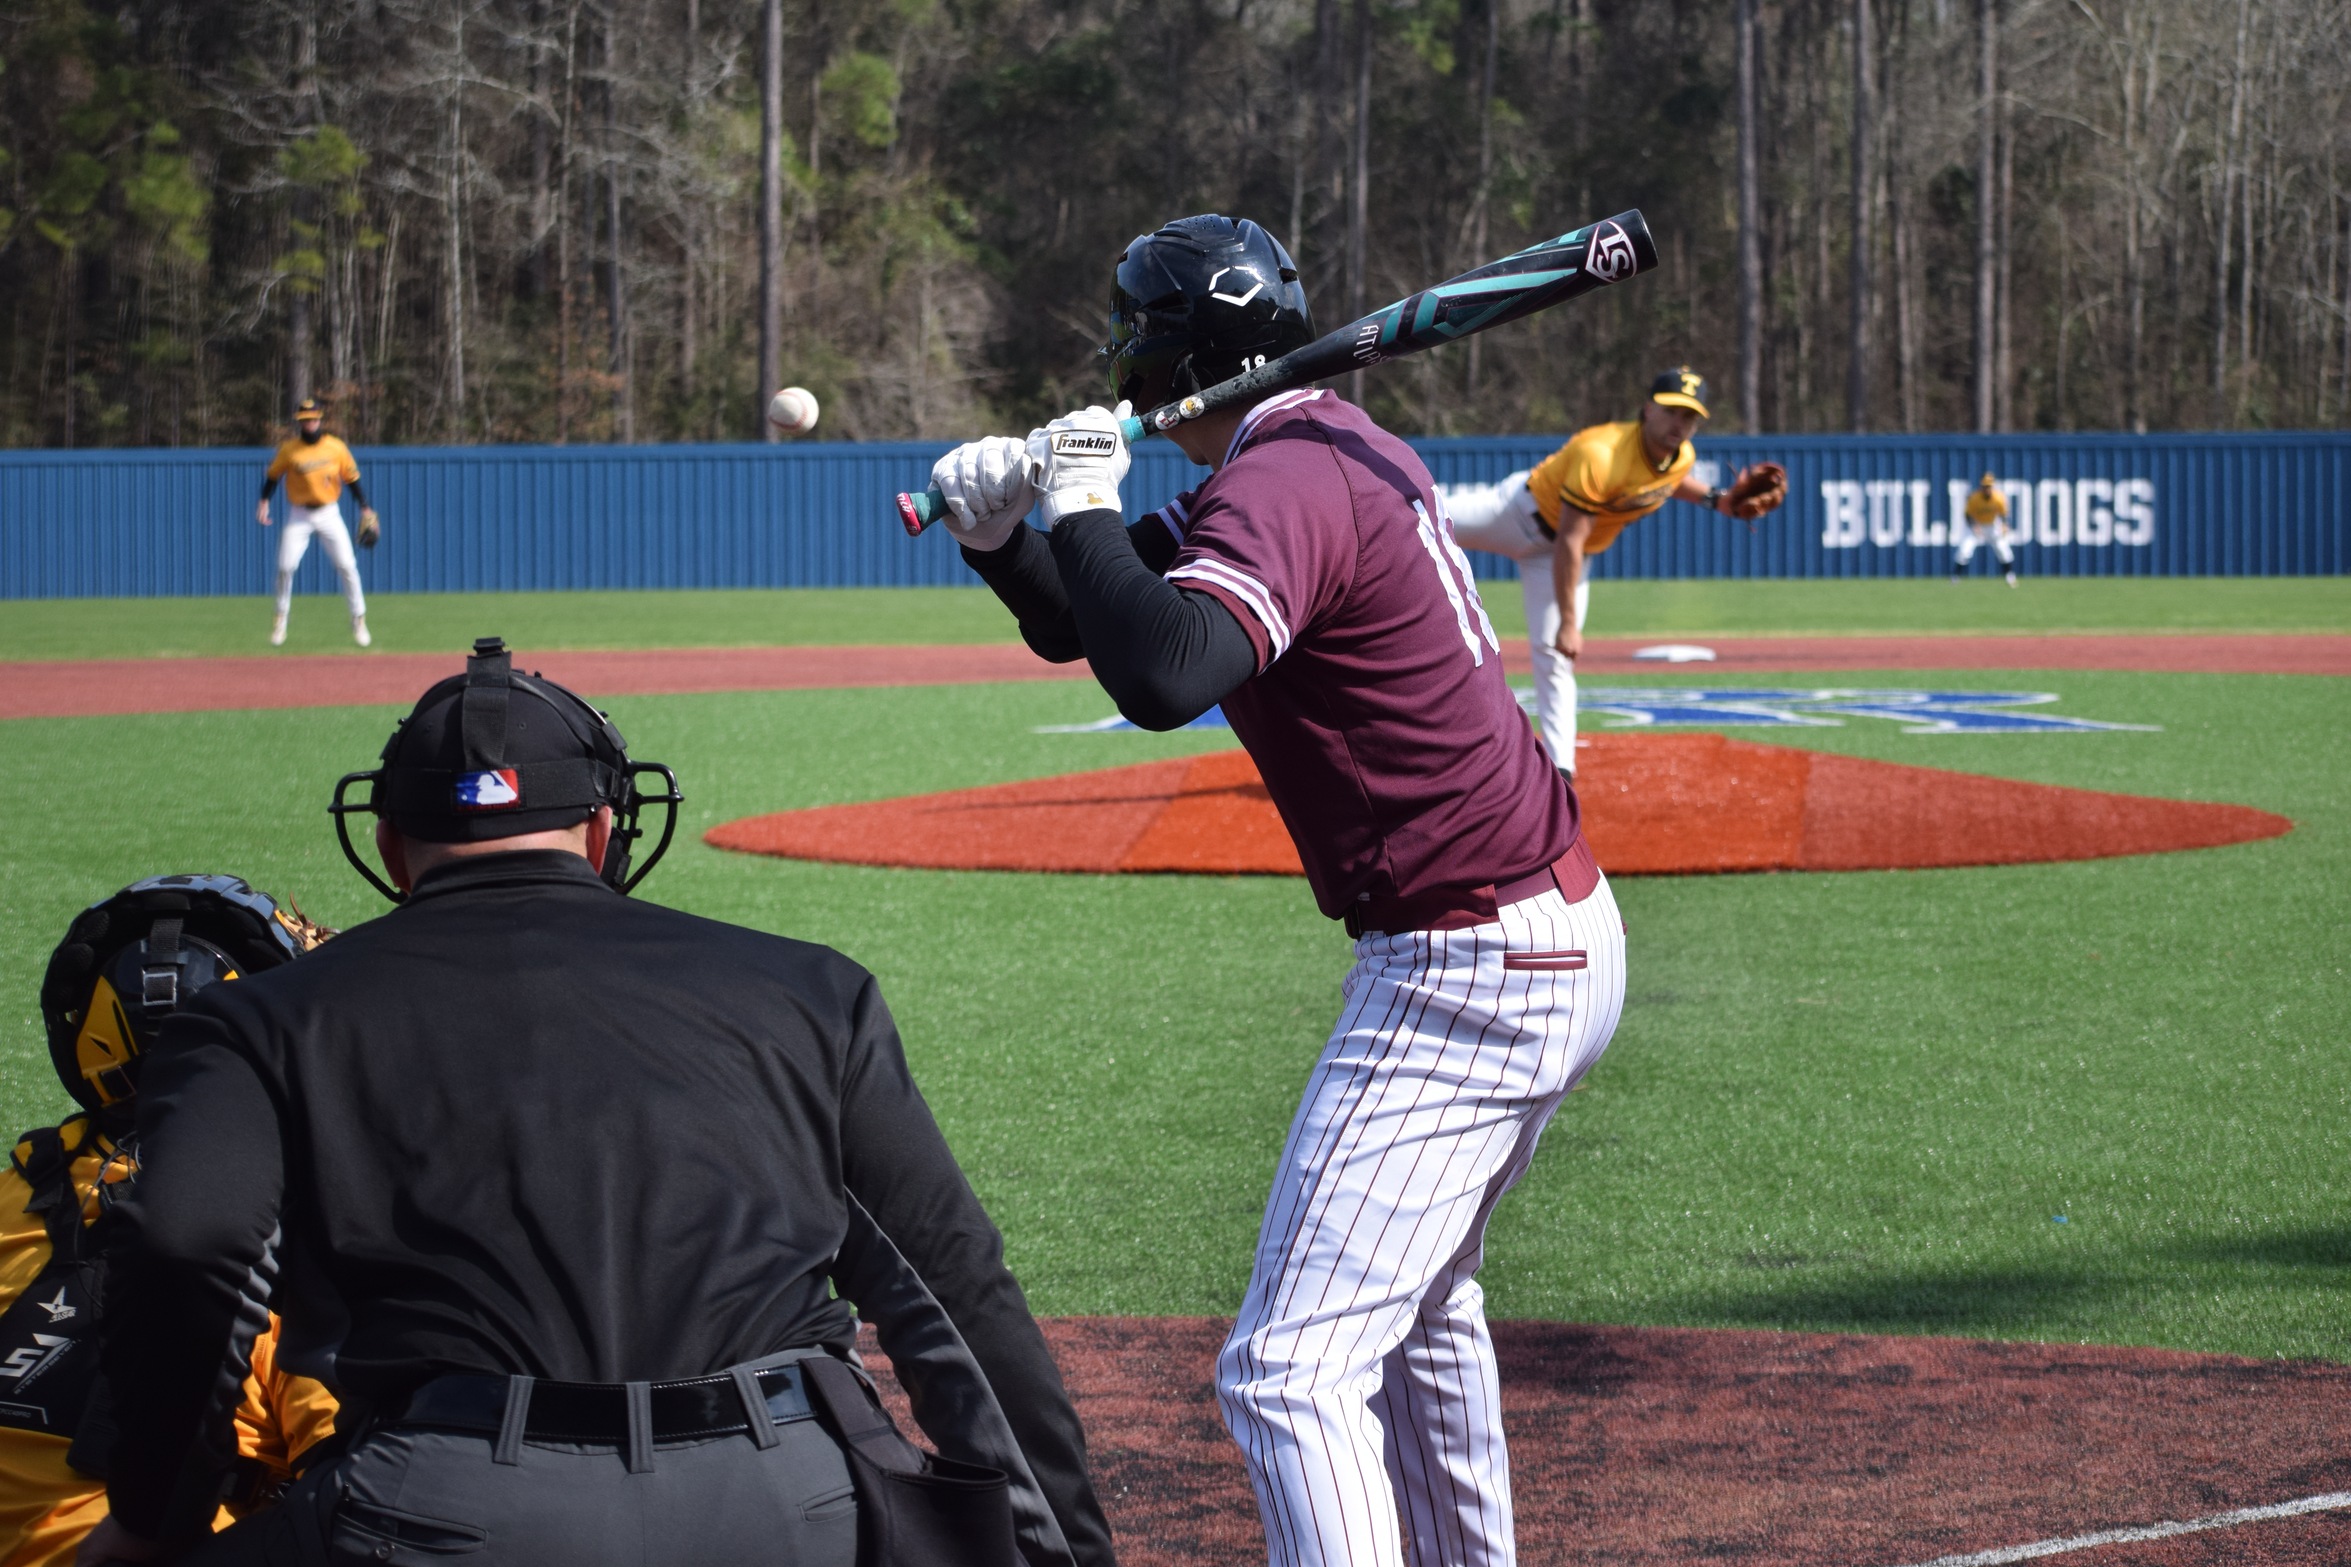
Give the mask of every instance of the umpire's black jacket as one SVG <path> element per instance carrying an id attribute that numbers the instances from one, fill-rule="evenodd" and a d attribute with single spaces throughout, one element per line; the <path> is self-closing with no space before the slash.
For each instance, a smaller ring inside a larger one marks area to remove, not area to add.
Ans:
<path id="1" fill-rule="evenodd" d="M 285 1323 L 281 1362 L 325 1378 L 362 1414 L 446 1372 L 516 1374 L 578 1383 L 699 1377 L 786 1348 L 850 1342 L 851 1310 L 827 1285 L 865 1306 L 909 1381 L 924 1428 L 947 1450 L 972 1396 L 921 1368 L 959 1358 L 985 1372 L 982 1417 L 1009 1441 L 1018 1494 L 1022 1459 L 1051 1516 L 1020 1519 L 1029 1560 L 1110 1567 L 1110 1536 L 1087 1477 L 1081 1429 L 992 1225 L 957 1167 L 912 1079 L 874 977 L 835 952 L 619 897 L 573 853 L 523 850 L 452 861 L 424 875 L 408 903 L 287 967 L 209 989 L 167 1025 L 139 1091 L 142 1178 L 127 1207 L 103 1343 L 123 1435 L 110 1481 L 112 1509 L 127 1529 L 152 1538 L 182 1535 L 206 1505 L 201 1450 L 234 1387 L 223 1375 L 223 1348 L 247 1338 L 272 1290 Z"/>

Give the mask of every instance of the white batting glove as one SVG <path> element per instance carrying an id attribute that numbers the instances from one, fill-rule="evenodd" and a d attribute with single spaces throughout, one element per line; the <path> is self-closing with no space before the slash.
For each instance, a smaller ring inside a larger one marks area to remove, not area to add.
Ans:
<path id="1" fill-rule="evenodd" d="M 1002 547 L 1038 500 L 1026 440 L 1016 437 L 990 437 L 960 445 L 941 457 L 932 470 L 932 483 L 939 488 L 947 503 L 946 523 L 951 534 L 962 544 L 978 552 L 992 552 Z"/>
<path id="2" fill-rule="evenodd" d="M 1130 466 L 1130 457 L 1120 422 L 1131 413 L 1131 403 L 1122 401 L 1115 410 L 1096 405 L 1056 420 L 1029 437 L 1027 451 L 1039 476 L 1044 521 L 1050 529 L 1063 517 L 1085 511 L 1121 508 L 1118 486 Z"/>

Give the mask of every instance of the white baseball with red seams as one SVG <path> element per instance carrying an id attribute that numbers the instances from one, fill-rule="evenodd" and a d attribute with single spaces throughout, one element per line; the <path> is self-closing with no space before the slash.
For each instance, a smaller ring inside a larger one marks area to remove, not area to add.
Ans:
<path id="1" fill-rule="evenodd" d="M 1622 1011 L 1625 967 L 1622 921 L 1605 880 L 1573 906 L 1556 890 L 1501 908 L 1498 921 L 1465 929 L 1360 938 L 1343 990 L 1346 1006 L 1313 1072 L 1277 1168 L 1248 1292 L 1217 1366 L 1220 1407 L 1252 1470 L 1275 1567 L 1412 1563 L 1417 1567 L 1508 1567 L 1516 1561 L 1509 1480 L 1493 1351 L 1476 1278 L 1487 1223 L 1500 1197 L 1524 1175 L 1551 1114 L 1602 1054 Z"/>
<path id="2" fill-rule="evenodd" d="M 795 433 L 807 433 L 815 428 L 820 419 L 820 406 L 814 394 L 803 388 L 794 386 L 781 389 L 771 399 L 767 416 L 771 424 L 780 429 Z"/>

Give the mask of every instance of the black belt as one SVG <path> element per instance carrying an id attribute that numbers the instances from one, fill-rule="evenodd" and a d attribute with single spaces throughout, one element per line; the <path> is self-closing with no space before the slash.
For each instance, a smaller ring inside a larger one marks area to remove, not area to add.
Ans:
<path id="1" fill-rule="evenodd" d="M 528 1380 L 522 1435 L 527 1440 L 626 1446 L 630 1438 L 629 1402 L 632 1385 L 647 1389 L 650 1439 L 657 1442 L 689 1441 L 753 1431 L 745 1393 L 731 1374 L 635 1385 Z M 503 1431 L 513 1384 L 528 1379 L 451 1373 L 422 1385 L 380 1423 L 386 1426 L 418 1426 L 495 1435 Z M 751 1372 L 766 1421 L 778 1426 L 814 1417 L 800 1365 L 788 1363 Z"/>

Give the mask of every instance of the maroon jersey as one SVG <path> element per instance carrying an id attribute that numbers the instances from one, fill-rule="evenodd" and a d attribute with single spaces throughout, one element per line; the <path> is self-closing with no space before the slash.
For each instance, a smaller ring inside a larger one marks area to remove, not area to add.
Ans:
<path id="1" fill-rule="evenodd" d="M 1256 644 L 1260 671 L 1225 698 L 1223 708 L 1289 829 L 1322 912 L 1336 919 L 1354 902 L 1510 882 L 1562 857 L 1578 837 L 1578 806 L 1506 686 L 1497 638 L 1425 467 L 1409 447 L 1341 398 L 1320 390 L 1285 393 L 1256 406 L 1239 427 L 1223 468 L 1158 514 L 1181 546 L 1167 579 L 1222 601 Z"/>

